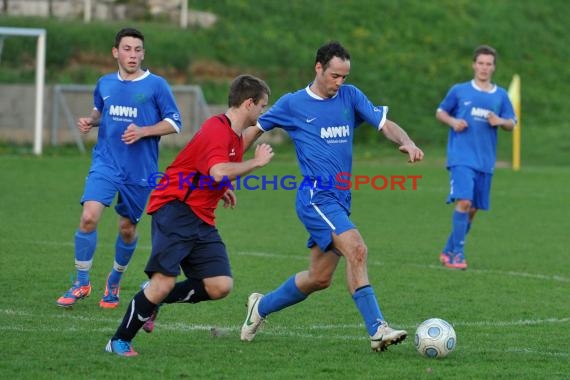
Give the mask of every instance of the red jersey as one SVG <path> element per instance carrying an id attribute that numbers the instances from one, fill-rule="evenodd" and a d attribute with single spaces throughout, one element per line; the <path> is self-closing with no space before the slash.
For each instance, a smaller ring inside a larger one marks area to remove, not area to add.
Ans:
<path id="1" fill-rule="evenodd" d="M 243 138 L 237 135 L 231 127 L 230 121 L 224 113 L 207 119 L 198 132 L 177 156 L 166 170 L 165 176 L 152 192 L 147 209 L 147 213 L 152 214 L 165 204 L 173 200 L 179 200 L 186 203 L 198 217 L 208 224 L 215 225 L 215 210 L 221 198 L 232 182 L 226 178 L 220 182 L 216 183 L 209 173 L 212 166 L 220 163 L 241 162 L 243 155 Z"/>

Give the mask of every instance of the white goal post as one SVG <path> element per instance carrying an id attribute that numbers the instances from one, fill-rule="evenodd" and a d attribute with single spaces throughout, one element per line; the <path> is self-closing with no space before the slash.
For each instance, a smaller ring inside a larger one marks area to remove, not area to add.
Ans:
<path id="1" fill-rule="evenodd" d="M 0 27 L 0 38 L 7 36 L 37 37 L 36 58 L 35 89 L 36 89 L 35 106 L 35 117 L 34 138 L 33 153 L 40 156 L 42 152 L 43 118 L 44 90 L 45 82 L 45 64 L 46 42 L 46 36 L 47 34 L 45 29 L 6 27 Z"/>

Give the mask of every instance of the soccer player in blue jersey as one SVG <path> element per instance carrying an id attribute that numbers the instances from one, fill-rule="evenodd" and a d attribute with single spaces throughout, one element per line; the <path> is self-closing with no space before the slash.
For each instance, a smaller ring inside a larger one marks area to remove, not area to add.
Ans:
<path id="1" fill-rule="evenodd" d="M 483 45 L 476 48 L 473 55 L 473 64 L 474 78 L 470 81 L 453 85 L 438 107 L 436 114 L 437 120 L 450 127 L 447 148 L 447 167 L 450 178 L 450 191 L 446 203 L 455 203 L 452 219 L 452 228 L 446 244 L 440 255 L 440 262 L 446 267 L 456 269 L 467 269 L 464 244 L 477 210 L 488 210 L 490 205 L 490 192 L 496 158 L 497 133 L 498 127 L 510 132 L 515 127 L 516 119 L 512 104 L 506 91 L 492 82 L 492 76 L 496 67 L 496 50 L 489 46 Z"/>
<path id="2" fill-rule="evenodd" d="M 115 210 L 119 217 L 119 230 L 115 245 L 114 265 L 107 278 L 105 291 L 100 303 L 101 308 L 116 308 L 119 303 L 120 280 L 130 261 L 137 244 L 136 228 L 146 204 L 151 188 L 148 183 L 149 176 L 158 171 L 159 136 L 179 132 L 181 128 L 180 114 L 171 90 L 165 79 L 141 67 L 145 55 L 143 34 L 136 29 L 126 28 L 119 31 L 116 35 L 112 53 L 118 64 L 118 72 L 105 75 L 99 79 L 93 94 L 94 107 L 89 117 L 80 117 L 77 124 L 81 133 L 88 133 L 93 127 L 98 127 L 98 139 L 92 153 L 92 162 L 86 181 L 83 195 L 80 202 L 83 208 L 78 229 L 75 233 L 75 257 L 76 279 L 71 288 L 57 300 L 57 306 L 71 307 L 79 300 L 89 296 L 92 288 L 89 275 L 97 243 L 97 226 L 105 208 L 110 206 L 117 195 Z"/>
<path id="3" fill-rule="evenodd" d="M 399 343 L 406 338 L 408 332 L 391 328 L 385 320 L 367 274 L 367 247 L 357 228 L 350 219 L 351 193 L 346 184 L 340 185 L 338 181 L 352 171 L 352 153 L 355 128 L 365 121 L 398 145 L 400 151 L 407 154 L 410 162 L 422 161 L 423 153 L 397 124 L 387 119 L 388 107 L 374 105 L 356 86 L 343 84 L 350 72 L 350 54 L 339 42 L 329 42 L 318 49 L 314 66 L 316 74 L 314 80 L 305 88 L 282 96 L 259 120 L 257 126 L 247 129 L 246 146 L 263 133 L 279 127 L 288 132 L 294 143 L 301 172 L 304 178 L 313 178 L 313 186 L 300 186 L 297 193 L 296 206 L 297 214 L 309 234 L 307 246 L 310 250 L 311 258 L 309 268 L 290 277 L 279 287 L 266 294 L 252 293 L 247 300 L 247 315 L 241 331 L 241 341 L 253 341 L 259 327 L 268 315 L 305 300 L 313 292 L 322 290 L 330 286 L 332 278 L 341 257 L 346 258 L 346 278 L 349 291 L 364 321 L 374 351 L 383 351 L 390 345 Z"/>

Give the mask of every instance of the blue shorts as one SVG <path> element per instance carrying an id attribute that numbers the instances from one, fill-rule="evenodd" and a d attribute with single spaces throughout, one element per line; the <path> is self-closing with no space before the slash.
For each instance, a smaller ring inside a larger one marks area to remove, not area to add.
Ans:
<path id="1" fill-rule="evenodd" d="M 158 272 L 168 276 L 179 276 L 181 268 L 187 277 L 201 279 L 218 276 L 227 276 L 232 277 L 229 260 L 225 246 L 215 226 L 208 224 L 194 214 L 190 207 L 181 201 L 175 200 L 166 204 L 152 214 L 152 224 L 151 228 L 152 242 L 152 252 L 145 269 L 146 274 L 150 277 L 153 273 Z"/>
<path id="2" fill-rule="evenodd" d="M 458 200 L 471 200 L 473 209 L 488 210 L 490 207 L 490 194 L 492 179 L 492 174 L 478 171 L 465 166 L 453 166 L 448 168 L 450 179 L 450 192 L 448 196 L 447 203 L 452 203 Z"/>
<path id="3" fill-rule="evenodd" d="M 96 201 L 101 203 L 107 207 L 109 207 L 118 193 L 115 209 L 119 215 L 130 219 L 133 224 L 137 224 L 140 220 L 152 188 L 148 186 L 134 185 L 123 184 L 112 180 L 99 173 L 91 171 L 87 176 L 84 191 L 80 203 L 82 204 L 87 201 Z"/>
<path id="4" fill-rule="evenodd" d="M 317 188 L 313 188 L 303 187 L 298 190 L 297 194 L 296 205 L 297 215 L 310 235 L 307 242 L 307 247 L 310 248 L 317 244 L 324 253 L 332 248 L 332 233 L 340 234 L 356 227 L 349 218 L 351 198 L 349 191 L 322 190 Z"/>

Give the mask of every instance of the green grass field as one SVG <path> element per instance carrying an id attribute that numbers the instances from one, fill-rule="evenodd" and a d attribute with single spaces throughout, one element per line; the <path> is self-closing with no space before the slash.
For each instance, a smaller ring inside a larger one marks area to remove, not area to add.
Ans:
<path id="1" fill-rule="evenodd" d="M 234 292 L 222 301 L 167 306 L 162 309 L 154 334 L 139 333 L 133 345 L 140 354 L 137 358 L 120 358 L 104 352 L 104 346 L 117 327 L 129 301 L 145 278 L 143 268 L 150 251 L 150 217 L 142 218 L 138 250 L 123 280 L 121 306 L 115 310 L 102 310 L 98 305 L 107 272 L 111 269 L 117 223 L 113 209 L 107 210 L 99 227 L 99 242 L 92 272 L 93 295 L 68 311 L 56 307 L 55 300 L 69 287 L 73 272 L 73 235 L 80 216 L 79 198 L 90 161 L 89 155 L 49 155 L 39 158 L 22 155 L 0 155 L 1 189 L 0 228 L 0 332 L 3 348 L 0 363 L 2 379 L 47 379 L 365 379 L 568 379 L 570 372 L 569 326 L 570 262 L 568 255 L 568 198 L 569 168 L 527 167 L 517 173 L 501 168 L 495 174 L 491 212 L 480 213 L 467 242 L 468 271 L 450 271 L 438 266 L 438 255 L 450 228 L 451 206 L 444 205 L 448 176 L 442 165 L 430 161 L 414 166 L 403 165 L 404 158 L 395 153 L 386 161 L 356 160 L 353 173 L 364 175 L 422 175 L 416 191 L 375 191 L 368 186 L 353 193 L 353 218 L 369 246 L 369 272 L 384 314 L 393 326 L 407 329 L 411 336 L 402 344 L 380 354 L 371 352 L 364 326 L 346 290 L 342 263 L 330 288 L 293 307 L 271 316 L 253 343 L 239 342 L 239 329 L 245 315 L 244 301 L 251 291 L 269 292 L 294 272 L 307 268 L 306 234 L 294 215 L 294 191 L 238 191 L 238 209 L 218 211 L 219 228 L 230 252 L 235 280 Z M 431 360 L 420 357 L 412 346 L 415 327 L 428 317 L 441 317 L 455 325 L 458 347 L 446 360 Z M 256 174 L 298 175 L 291 155 L 286 154 Z M 173 153 L 165 152 L 161 167 L 167 164 Z"/>

